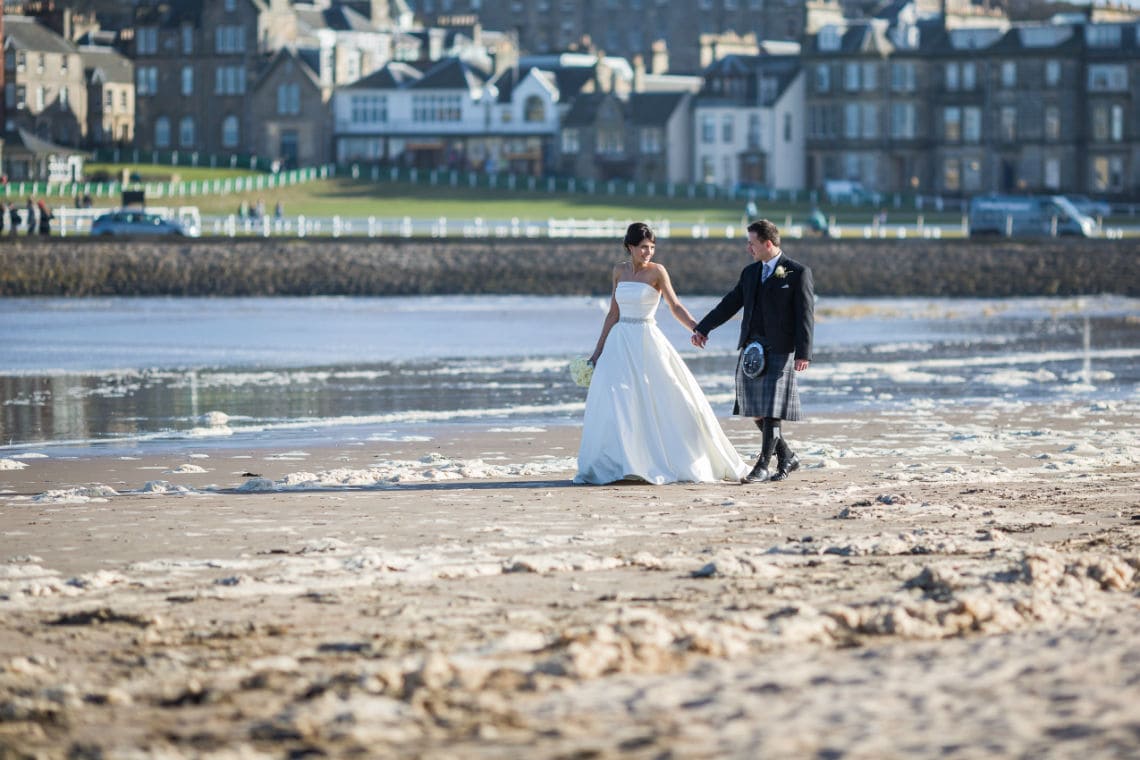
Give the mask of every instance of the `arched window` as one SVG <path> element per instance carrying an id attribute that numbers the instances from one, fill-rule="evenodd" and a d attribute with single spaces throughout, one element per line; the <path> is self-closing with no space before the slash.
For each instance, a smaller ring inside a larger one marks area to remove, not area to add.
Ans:
<path id="1" fill-rule="evenodd" d="M 166 148 L 170 147 L 171 141 L 171 130 L 170 121 L 166 116 L 161 116 L 156 119 L 154 127 L 155 131 L 154 141 L 157 148 Z"/>
<path id="2" fill-rule="evenodd" d="M 196 131 L 194 118 L 190 116 L 185 116 L 180 120 L 179 137 L 179 145 L 183 148 L 193 148 L 196 142 Z"/>
<path id="3" fill-rule="evenodd" d="M 238 146 L 239 140 L 239 121 L 237 116 L 233 115 L 225 116 L 222 125 L 222 145 L 227 148 L 234 148 Z"/>
<path id="4" fill-rule="evenodd" d="M 525 103 L 524 118 L 525 122 L 545 122 L 545 104 L 539 96 L 533 95 L 528 97 Z"/>

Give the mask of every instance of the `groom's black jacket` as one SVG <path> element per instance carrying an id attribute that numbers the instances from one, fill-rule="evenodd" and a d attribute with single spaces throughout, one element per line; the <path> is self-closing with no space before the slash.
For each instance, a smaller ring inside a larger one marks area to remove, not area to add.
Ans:
<path id="1" fill-rule="evenodd" d="M 814 299 L 812 273 L 809 268 L 781 254 L 776 263 L 776 271 L 761 284 L 762 262 L 756 262 L 744 268 L 736 285 L 696 326 L 696 330 L 706 336 L 714 329 L 730 319 L 743 308 L 743 316 L 737 349 L 743 348 L 751 338 L 761 338 L 772 353 L 794 353 L 796 359 L 811 360 L 814 319 Z M 782 267 L 784 277 L 778 276 Z"/>

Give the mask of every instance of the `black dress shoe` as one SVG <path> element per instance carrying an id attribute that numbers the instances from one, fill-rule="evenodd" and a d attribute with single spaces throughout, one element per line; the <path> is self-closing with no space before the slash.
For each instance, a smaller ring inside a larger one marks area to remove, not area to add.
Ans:
<path id="1" fill-rule="evenodd" d="M 773 481 L 782 481 L 788 478 L 790 472 L 797 470 L 800 465 L 800 460 L 796 454 L 792 454 L 792 456 L 786 461 L 778 463 L 777 472 L 772 475 L 769 479 Z"/>
<path id="2" fill-rule="evenodd" d="M 742 482 L 749 483 L 754 483 L 763 482 L 770 479 L 769 469 L 758 462 L 744 478 Z"/>

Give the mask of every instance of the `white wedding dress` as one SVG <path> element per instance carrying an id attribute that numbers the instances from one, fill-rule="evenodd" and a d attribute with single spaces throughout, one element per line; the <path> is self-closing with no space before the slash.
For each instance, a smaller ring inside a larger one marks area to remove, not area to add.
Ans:
<path id="1" fill-rule="evenodd" d="M 609 333 L 594 372 L 587 396 L 575 482 L 601 484 L 634 477 L 651 483 L 739 481 L 749 470 L 725 435 L 704 394 L 680 356 L 654 322 L 661 294 L 654 287 L 635 281 L 618 282 L 615 293 L 621 317 Z"/>

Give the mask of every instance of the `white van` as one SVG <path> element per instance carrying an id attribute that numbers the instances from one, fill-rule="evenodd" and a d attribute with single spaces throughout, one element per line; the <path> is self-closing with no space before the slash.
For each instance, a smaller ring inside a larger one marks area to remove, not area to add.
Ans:
<path id="1" fill-rule="evenodd" d="M 989 235 L 1010 236 L 1050 236 L 1073 235 L 1087 237 L 1092 236 L 1096 227 L 1095 221 L 1081 212 L 1064 196 L 1013 196 L 985 195 L 972 198 L 969 205 L 968 225 L 970 237 Z"/>
<path id="2" fill-rule="evenodd" d="M 828 203 L 832 204 L 841 203 L 860 203 L 870 199 L 870 195 L 860 182 L 851 180 L 826 180 L 824 184 L 824 190 Z"/>

